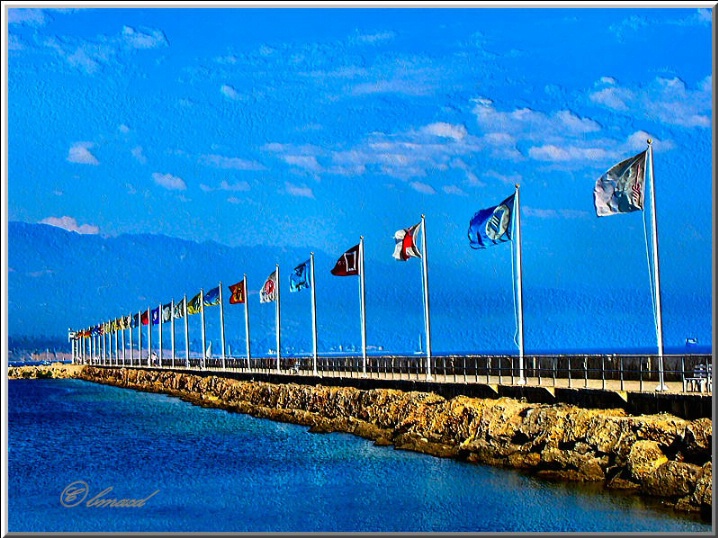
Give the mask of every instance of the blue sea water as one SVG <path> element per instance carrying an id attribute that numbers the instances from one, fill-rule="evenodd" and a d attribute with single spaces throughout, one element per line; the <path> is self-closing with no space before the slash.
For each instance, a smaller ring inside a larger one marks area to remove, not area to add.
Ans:
<path id="1" fill-rule="evenodd" d="M 517 472 L 376 446 L 372 442 L 346 434 L 309 434 L 306 427 L 284 424 L 214 409 L 201 408 L 165 395 L 144 393 L 77 380 L 13 380 L 8 382 L 8 527 L 10 532 L 565 532 L 711 532 L 711 525 L 693 516 L 675 513 L 641 498 L 588 486 L 540 481 Z M 87 506 L 91 498 L 111 487 L 102 499 L 146 499 L 144 506 L 131 508 Z M 66 487 L 80 480 L 90 489 L 85 501 L 70 508 Z"/>

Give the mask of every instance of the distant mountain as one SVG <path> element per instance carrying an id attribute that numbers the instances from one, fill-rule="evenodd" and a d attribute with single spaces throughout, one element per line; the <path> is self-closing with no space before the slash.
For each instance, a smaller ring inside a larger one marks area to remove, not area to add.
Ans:
<path id="1" fill-rule="evenodd" d="M 275 345 L 274 305 L 259 303 L 258 289 L 279 262 L 283 345 L 295 351 L 311 351 L 311 311 L 309 290 L 289 294 L 288 279 L 292 268 L 309 258 L 309 248 L 231 247 L 213 242 L 196 243 L 160 235 L 124 235 L 113 237 L 79 234 L 48 225 L 12 222 L 8 223 L 8 332 L 13 341 L 66 341 L 68 328 L 79 329 L 198 293 L 201 287 L 206 291 L 222 282 L 224 294 L 229 286 L 248 274 L 250 321 L 253 349 L 262 354 Z M 527 354 L 532 351 L 651 349 L 656 343 L 649 295 L 629 294 L 619 288 L 598 292 L 588 284 L 584 289 L 549 289 L 533 283 L 524 286 L 524 330 Z M 500 283 L 472 275 L 471 268 L 453 268 L 443 260 L 430 261 L 430 297 L 433 351 L 438 352 L 516 352 L 514 301 L 511 289 L 511 267 L 500 268 Z M 373 261 L 366 266 L 367 294 L 367 345 L 389 351 L 418 351 L 424 330 L 420 269 L 417 259 L 401 264 L 391 259 L 389 248 L 386 262 Z M 360 331 L 358 278 L 334 276 L 329 273 L 340 253 L 315 252 L 319 350 L 360 348 Z M 710 312 L 710 297 L 677 298 L 668 291 L 664 296 L 666 346 L 685 347 L 685 323 L 691 320 L 691 335 L 710 342 L 711 319 L 702 319 L 700 312 Z M 229 305 L 225 294 L 225 329 L 227 343 L 239 353 L 244 349 L 244 308 L 240 305 Z M 206 308 L 207 339 L 219 348 L 219 307 Z M 200 316 L 189 317 L 191 346 L 199 348 Z M 181 324 L 176 330 L 178 336 L 185 330 Z"/>

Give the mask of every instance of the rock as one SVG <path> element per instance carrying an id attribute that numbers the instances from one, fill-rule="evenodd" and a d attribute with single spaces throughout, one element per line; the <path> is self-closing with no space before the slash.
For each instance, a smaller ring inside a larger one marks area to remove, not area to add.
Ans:
<path id="1" fill-rule="evenodd" d="M 654 471 L 660 466 L 666 463 L 668 459 L 655 441 L 643 440 L 635 443 L 632 447 L 628 456 L 627 469 L 630 474 L 631 478 L 640 483 L 647 476 Z"/>
<path id="2" fill-rule="evenodd" d="M 673 498 L 683 497 L 687 496 L 695 491 L 699 475 L 702 471 L 701 467 L 688 463 L 672 461 L 667 461 L 645 477 L 642 483 L 642 490 L 650 495 Z"/>

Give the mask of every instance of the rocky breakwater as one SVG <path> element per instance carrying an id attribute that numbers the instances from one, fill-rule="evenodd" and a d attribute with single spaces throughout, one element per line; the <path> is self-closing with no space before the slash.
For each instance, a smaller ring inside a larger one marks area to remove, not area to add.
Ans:
<path id="1" fill-rule="evenodd" d="M 61 378 L 76 378 L 85 366 L 79 365 L 57 363 L 53 363 L 49 365 L 13 366 L 8 367 L 8 379 L 38 379 Z"/>
<path id="2" fill-rule="evenodd" d="M 658 497 L 678 510 L 700 512 L 709 517 L 712 510 L 712 424 L 710 419 L 684 420 L 670 415 L 630 416 L 622 410 L 590 410 L 567 405 L 532 404 L 506 398 L 481 399 L 459 396 L 449 400 L 434 394 L 386 389 L 362 390 L 350 387 L 314 386 L 294 384 L 273 384 L 170 372 L 86 367 L 78 374 L 81 379 L 152 392 L 169 393 L 201 406 L 215 407 L 269 419 L 309 426 L 311 432 L 348 432 L 373 440 L 377 443 L 439 456 L 523 470 L 548 479 L 600 482 L 606 487 L 633 491 L 637 494 Z"/>

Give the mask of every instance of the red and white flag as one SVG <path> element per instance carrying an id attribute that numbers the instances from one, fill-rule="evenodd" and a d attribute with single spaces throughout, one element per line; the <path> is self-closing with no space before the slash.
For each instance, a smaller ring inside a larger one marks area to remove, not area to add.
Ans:
<path id="1" fill-rule="evenodd" d="M 417 231 L 421 223 L 419 223 L 406 229 L 402 229 L 397 231 L 394 236 L 396 243 L 395 250 L 392 256 L 399 261 L 406 261 L 411 257 L 421 257 L 421 253 L 416 244 L 416 239 Z"/>
<path id="2" fill-rule="evenodd" d="M 334 276 L 354 276 L 359 275 L 359 244 L 351 248 L 343 254 L 339 258 L 331 272 Z"/>
<path id="3" fill-rule="evenodd" d="M 264 283 L 260 291 L 260 303 L 266 303 L 275 301 L 277 297 L 277 274 L 276 270 L 272 273 L 271 273 Z"/>

